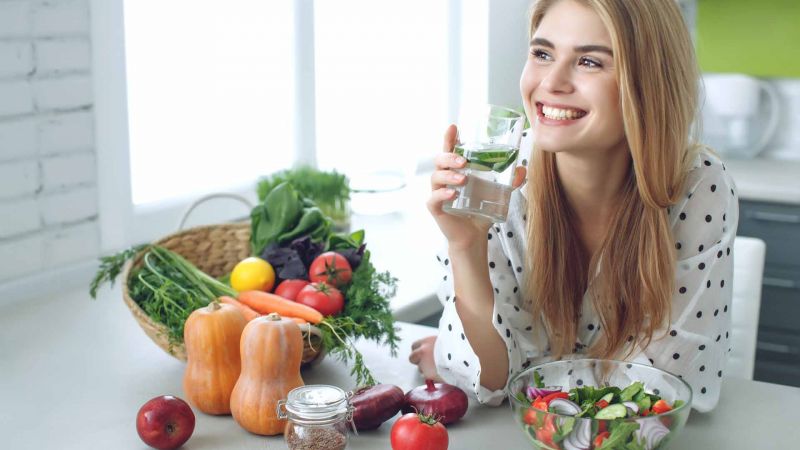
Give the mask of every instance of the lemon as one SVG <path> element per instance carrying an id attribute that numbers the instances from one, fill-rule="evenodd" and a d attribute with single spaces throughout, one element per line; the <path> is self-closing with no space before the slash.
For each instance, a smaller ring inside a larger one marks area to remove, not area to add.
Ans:
<path id="1" fill-rule="evenodd" d="M 259 290 L 268 292 L 272 290 L 275 280 L 275 273 L 273 267 L 266 261 L 257 257 L 249 257 L 236 264 L 230 276 L 231 287 L 237 291 Z"/>

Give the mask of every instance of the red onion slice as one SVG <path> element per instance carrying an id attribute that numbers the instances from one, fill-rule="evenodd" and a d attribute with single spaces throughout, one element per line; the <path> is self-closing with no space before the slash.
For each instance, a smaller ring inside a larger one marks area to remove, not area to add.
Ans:
<path id="1" fill-rule="evenodd" d="M 650 450 L 654 449 L 671 431 L 658 419 L 640 419 L 636 421 L 640 424 L 640 428 L 633 432 L 638 443 L 644 441 L 645 449 Z"/>
<path id="2" fill-rule="evenodd" d="M 573 402 L 567 399 L 559 398 L 551 400 L 548 406 L 552 409 L 557 413 L 560 414 L 573 416 L 581 412 L 580 406 Z"/>
<path id="3" fill-rule="evenodd" d="M 624 401 L 626 402 L 622 402 L 622 403 L 627 409 L 631 411 L 631 415 L 637 415 L 639 411 L 639 407 L 637 403 L 630 401 Z"/>
<path id="4" fill-rule="evenodd" d="M 572 431 L 562 442 L 563 450 L 588 450 L 591 446 L 591 436 L 592 432 L 591 421 L 589 420 L 576 419 L 576 423 Z"/>
<path id="5" fill-rule="evenodd" d="M 526 394 L 531 401 L 539 397 L 543 397 L 550 394 L 560 392 L 563 390 L 560 386 L 550 386 L 543 388 L 539 388 L 532 386 L 526 386 Z"/>

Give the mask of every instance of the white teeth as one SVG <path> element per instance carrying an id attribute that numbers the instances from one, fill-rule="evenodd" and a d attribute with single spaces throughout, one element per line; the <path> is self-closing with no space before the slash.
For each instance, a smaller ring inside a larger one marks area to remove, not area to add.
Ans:
<path id="1" fill-rule="evenodd" d="M 570 119 L 574 119 L 582 117 L 585 113 L 581 111 L 569 109 L 560 109 L 542 105 L 542 111 L 545 116 L 550 119 L 561 120 Z"/>

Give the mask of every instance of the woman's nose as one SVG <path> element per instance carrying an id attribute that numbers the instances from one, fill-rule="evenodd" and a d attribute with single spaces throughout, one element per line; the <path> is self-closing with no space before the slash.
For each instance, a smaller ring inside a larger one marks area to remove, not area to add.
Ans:
<path id="1" fill-rule="evenodd" d="M 571 76 L 572 73 L 570 65 L 565 63 L 556 62 L 550 66 L 540 84 L 545 89 L 549 92 L 553 92 L 568 93 L 572 91 L 573 87 Z"/>

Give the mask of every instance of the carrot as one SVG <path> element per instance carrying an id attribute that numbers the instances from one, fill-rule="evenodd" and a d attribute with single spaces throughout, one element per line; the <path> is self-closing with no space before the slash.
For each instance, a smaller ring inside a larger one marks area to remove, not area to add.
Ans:
<path id="1" fill-rule="evenodd" d="M 299 303 L 294 302 L 274 294 L 261 291 L 244 291 L 239 293 L 238 300 L 261 314 L 277 313 L 282 316 L 301 318 L 313 324 L 319 324 L 323 319 L 323 315 L 314 309 Z"/>
<path id="2" fill-rule="evenodd" d="M 295 317 L 288 317 L 299 325 L 303 325 L 308 324 L 308 321 L 305 320 L 301 318 Z"/>
<path id="3" fill-rule="evenodd" d="M 220 302 L 229 304 L 237 307 L 242 313 L 245 318 L 248 322 L 253 319 L 260 316 L 260 314 L 248 306 L 242 303 L 231 297 L 227 296 L 220 296 L 218 299 Z"/>

